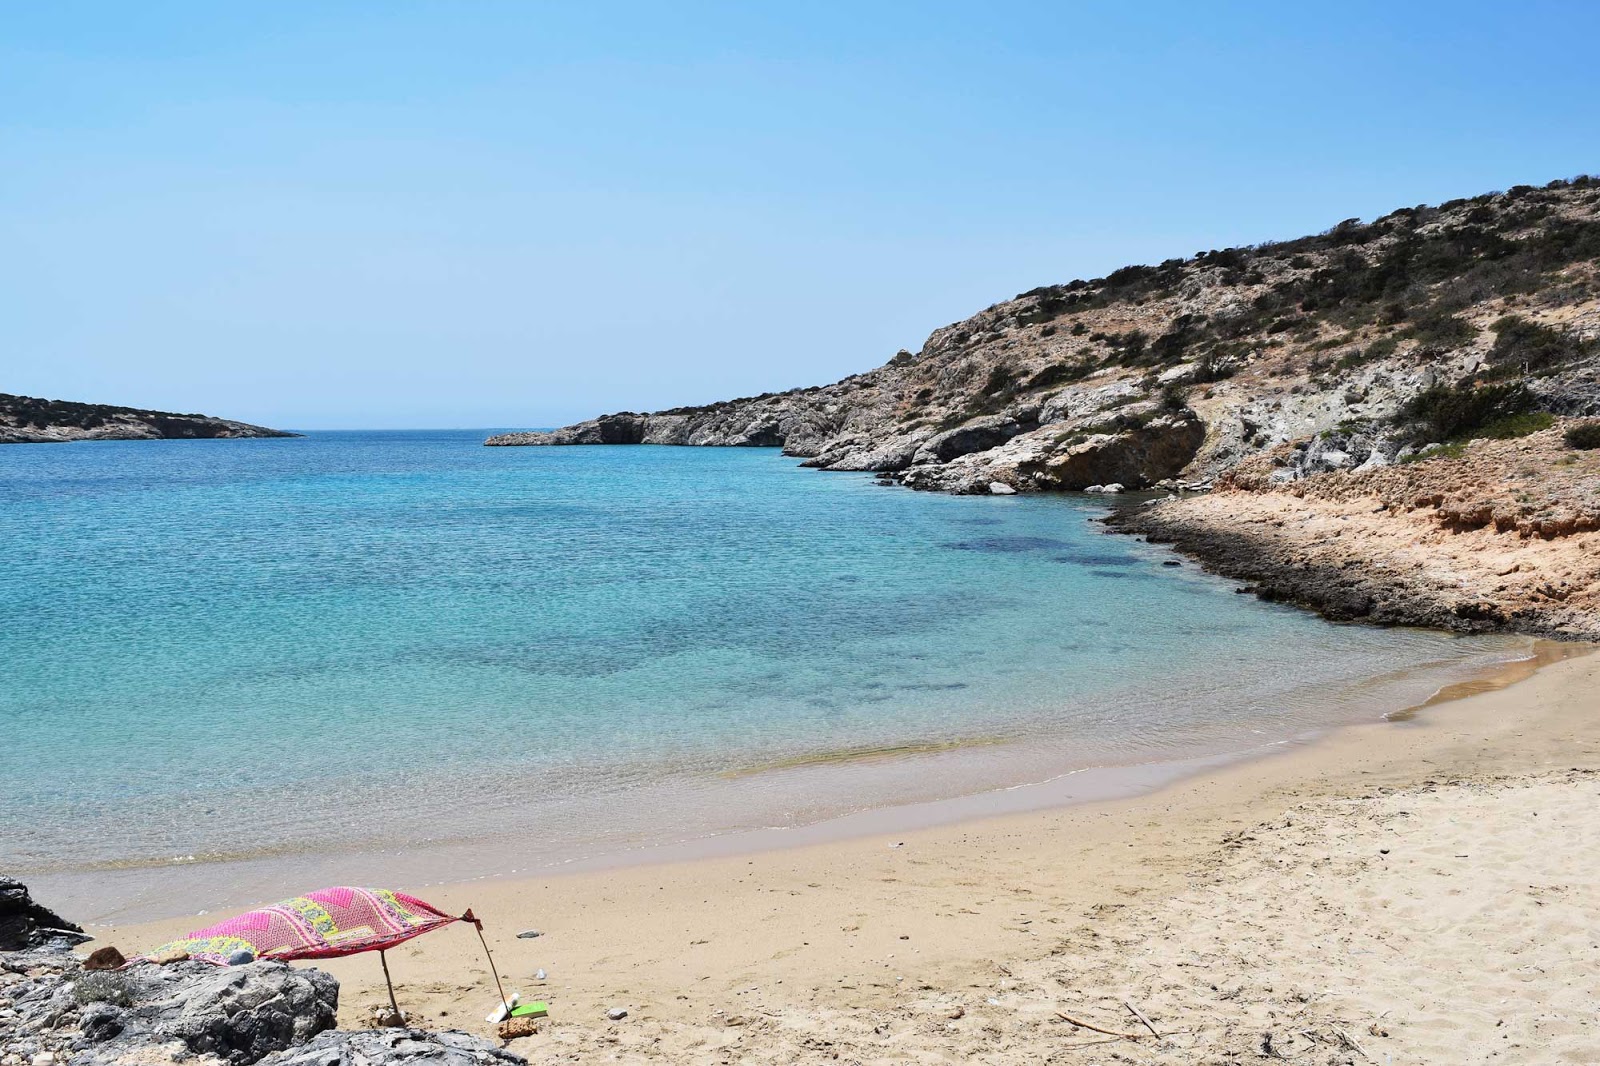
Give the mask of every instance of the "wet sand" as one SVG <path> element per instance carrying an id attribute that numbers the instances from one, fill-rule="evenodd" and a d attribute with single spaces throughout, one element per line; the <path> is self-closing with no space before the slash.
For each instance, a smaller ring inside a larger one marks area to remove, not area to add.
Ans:
<path id="1" fill-rule="evenodd" d="M 1284 1055 L 1317 1054 L 1304 1061 L 1600 1061 L 1593 937 L 1600 910 L 1600 722 L 1600 657 L 1543 644 L 1549 665 L 1528 677 L 1529 666 L 1402 720 L 1347 727 L 1262 758 L 1203 771 L 1143 795 L 767 851 L 520 880 L 500 879 L 426 889 L 425 899 L 483 916 L 507 987 L 552 1006 L 544 1031 L 514 1045 L 522 1054 L 681 1061 L 973 1060 L 1023 1063 L 1081 1044 L 1089 1062 L 1112 1050 L 1133 1062 L 1197 1062 L 1261 1054 L 1265 1032 Z M 389 953 L 402 1004 L 422 1023 L 486 1033 L 495 996 L 476 936 L 456 926 Z M 343 980 L 342 1023 L 354 1026 L 384 995 L 376 958 L 360 956 L 323 964 Z M 193 917 L 105 931 L 123 949 L 147 947 L 198 924 Z M 1116 1031 L 1144 1030 L 1123 1002 L 1139 1006 L 1167 1038 L 1117 1039 L 1072 1025 L 1064 1016 Z M 611 1006 L 630 1010 L 622 1023 L 604 1019 Z"/>

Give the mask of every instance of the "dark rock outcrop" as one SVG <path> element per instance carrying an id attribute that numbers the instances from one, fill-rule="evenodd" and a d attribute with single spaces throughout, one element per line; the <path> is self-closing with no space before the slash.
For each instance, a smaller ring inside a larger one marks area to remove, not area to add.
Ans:
<path id="1" fill-rule="evenodd" d="M 190 970 L 148 1020 L 154 1033 L 170 1033 L 193 1051 L 214 1053 L 237 1065 L 252 1063 L 274 1051 L 296 1046 L 335 1025 L 339 988 L 338 982 L 324 971 L 265 961 L 237 967 L 217 968 L 201 962 L 142 968 L 157 976 Z M 170 1006 L 182 1003 L 174 1017 Z M 202 967 L 211 973 L 197 972 L 193 967 Z"/>
<path id="2" fill-rule="evenodd" d="M 186 1061 L 215 1066 L 249 1066 L 263 1062 L 278 1066 L 525 1066 L 525 1060 L 464 1032 L 405 1029 L 354 1032 L 334 1030 L 339 996 L 338 980 L 321 970 L 265 960 L 228 968 L 195 961 L 139 964 L 121 969 L 86 969 L 69 947 L 85 936 L 50 935 L 79 928 L 33 902 L 21 882 L 0 877 L 0 900 L 8 916 L 22 916 L 21 932 L 8 943 L 23 944 L 23 950 L 0 950 L 0 1059 L 12 1064 L 52 1061 L 60 1066 L 118 1066 Z"/>
<path id="3" fill-rule="evenodd" d="M 20 951 L 43 946 L 54 940 L 63 940 L 69 943 L 80 943 L 91 939 L 80 927 L 33 900 L 26 886 L 13 878 L 0 876 L 0 951 Z"/>
<path id="4" fill-rule="evenodd" d="M 73 1058 L 81 1066 L 117 1061 L 141 1048 L 171 1045 L 189 1053 L 214 1055 L 236 1066 L 248 1066 L 270 1053 L 302 1044 L 335 1024 L 339 986 L 331 975 L 316 969 L 296 969 L 282 963 L 264 962 L 224 969 L 205 963 L 144 964 L 117 971 L 85 971 L 69 953 L 61 952 L 55 965 L 41 967 L 37 957 L 26 960 L 29 979 L 5 989 L 17 1014 L 16 1039 L 56 1048 L 66 1039 L 71 1050 L 94 1053 Z"/>

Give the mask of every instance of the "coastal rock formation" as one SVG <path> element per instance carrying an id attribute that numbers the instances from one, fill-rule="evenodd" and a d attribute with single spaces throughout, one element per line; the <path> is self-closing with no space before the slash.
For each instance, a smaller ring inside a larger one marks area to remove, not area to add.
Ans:
<path id="1" fill-rule="evenodd" d="M 991 492 L 994 482 L 1008 486 L 1014 491 L 1083 490 L 1112 483 L 1143 486 L 1178 475 L 1193 457 L 1206 436 L 1204 427 L 1191 411 L 1160 415 L 1143 424 L 1109 432 L 1038 430 L 1015 437 L 991 449 L 966 453 L 946 462 L 912 466 L 902 478 L 909 487 L 959 493 Z"/>
<path id="2" fill-rule="evenodd" d="M 812 468 L 885 473 L 911 488 L 966 493 L 999 483 L 1023 492 L 1077 489 L 1113 481 L 1135 490 L 1165 481 L 1199 484 L 1286 445 L 1305 445 L 1275 474 L 1280 480 L 1394 462 L 1419 432 L 1414 404 L 1432 391 L 1521 381 L 1520 409 L 1568 416 L 1600 413 L 1600 180 L 1582 178 L 1399 211 L 1368 223 L 1350 219 L 1316 236 L 1122 268 L 1100 279 L 1040 287 L 934 332 L 918 352 L 901 351 L 881 367 L 828 385 L 650 413 L 622 412 L 556 430 L 492 436 L 489 445 L 648 444 L 780 447 Z"/>
<path id="3" fill-rule="evenodd" d="M 334 1030 L 339 994 L 338 980 L 322 970 L 267 961 L 226 968 L 196 961 L 144 964 L 116 970 L 87 970 L 69 947 L 86 936 L 48 936 L 55 929 L 78 929 L 30 900 L 26 888 L 12 879 L 0 881 L 0 903 L 28 916 L 30 927 L 22 950 L 0 950 L 0 1063 L 4 1066 L 152 1066 L 183 1061 L 208 1066 L 246 1066 L 263 1061 L 278 1066 L 386 1066 L 390 1064 L 457 1066 L 515 1066 L 526 1061 L 466 1033 L 401 1030 L 350 1032 Z"/>
<path id="4" fill-rule="evenodd" d="M 38 954 L 6 962 L 6 970 L 27 975 L 25 980 L 8 983 L 3 991 L 16 1015 L 12 1040 L 21 1045 L 68 1053 L 79 1066 L 120 1061 L 141 1049 L 164 1049 L 167 1056 L 180 1052 L 214 1057 L 236 1066 L 248 1066 L 270 1053 L 300 1044 L 335 1024 L 339 983 L 326 972 L 266 961 L 227 969 L 199 962 L 136 966 L 118 971 L 84 971 L 69 953 L 58 952 L 53 960 Z"/>
<path id="5" fill-rule="evenodd" d="M 1459 455 L 1362 470 L 1343 470 L 1278 481 L 1271 459 L 1248 464 L 1222 480 L 1211 494 L 1118 512 L 1109 519 L 1118 528 L 1172 544 L 1219 573 L 1251 583 L 1258 595 L 1310 607 L 1335 620 L 1424 625 L 1466 632 L 1515 631 L 1566 639 L 1600 640 L 1600 451 L 1571 448 L 1563 440 L 1569 421 L 1519 439 L 1474 441 Z"/>
<path id="6" fill-rule="evenodd" d="M 1263 594 L 1312 606 L 1335 618 L 1582 636 L 1600 632 L 1593 586 L 1592 499 L 1567 492 L 1586 462 L 1545 432 L 1600 413 L 1600 179 L 1583 177 L 1341 222 L 1320 235 L 1122 268 L 1102 278 L 1034 289 L 933 333 L 917 353 L 901 351 L 879 368 L 827 385 L 660 412 L 609 415 L 560 430 L 493 437 L 488 445 L 623 443 L 780 447 L 810 468 L 879 472 L 881 482 L 950 493 L 997 494 L 1105 488 L 1226 489 L 1211 500 L 1176 500 L 1120 515 L 1117 526 L 1170 541 L 1220 571 L 1258 583 Z"/>
<path id="7" fill-rule="evenodd" d="M 91 939 L 80 927 L 34 901 L 24 883 L 10 877 L 0 876 L 0 952 L 13 952 L 42 947 L 60 940 L 70 945 Z"/>
<path id="8" fill-rule="evenodd" d="M 293 437 L 297 434 L 199 414 L 183 414 L 0 394 L 0 443 L 46 443 L 94 440 L 192 439 Z"/>
<path id="9" fill-rule="evenodd" d="M 482 1039 L 457 1030 L 431 1032 L 414 1029 L 385 1029 L 369 1031 L 343 1030 L 324 1032 L 305 1045 L 271 1055 L 262 1061 L 263 1066 L 419 1066 L 525 1066 L 526 1059 L 494 1046 Z"/>

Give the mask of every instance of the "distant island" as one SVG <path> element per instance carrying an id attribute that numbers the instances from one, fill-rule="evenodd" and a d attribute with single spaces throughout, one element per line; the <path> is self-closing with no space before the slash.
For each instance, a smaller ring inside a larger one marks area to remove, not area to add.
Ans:
<path id="1" fill-rule="evenodd" d="M 0 444 L 68 442 L 90 440 L 118 440 L 267 438 L 294 437 L 298 434 L 200 414 L 187 414 L 0 394 Z"/>

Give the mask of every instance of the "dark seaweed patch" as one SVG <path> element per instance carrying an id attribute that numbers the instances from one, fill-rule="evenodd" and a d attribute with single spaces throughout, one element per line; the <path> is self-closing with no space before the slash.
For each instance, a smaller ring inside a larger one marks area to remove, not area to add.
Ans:
<path id="1" fill-rule="evenodd" d="M 1053 538 L 1025 536 L 993 536 L 946 543 L 943 547 L 954 550 L 999 554 L 1006 554 L 1067 548 L 1070 544 Z"/>
<path id="2" fill-rule="evenodd" d="M 1131 556 L 1103 553 L 1089 553 L 1075 554 L 1070 553 L 1053 556 L 1053 561 L 1095 567 L 1130 567 L 1136 565 L 1138 560 Z"/>
<path id="3" fill-rule="evenodd" d="M 1098 577 L 1117 579 L 1146 580 L 1151 576 L 1146 571 L 1132 570 L 1091 569 L 1089 573 Z"/>

